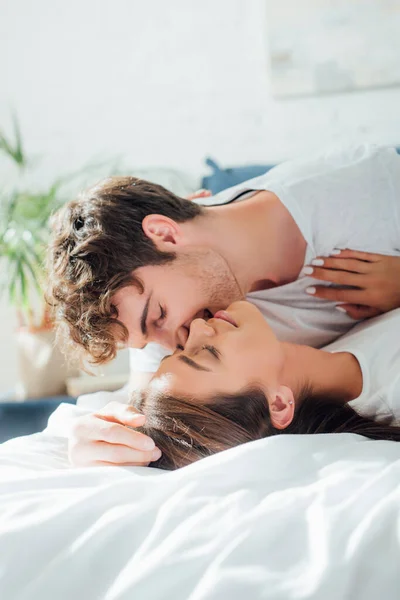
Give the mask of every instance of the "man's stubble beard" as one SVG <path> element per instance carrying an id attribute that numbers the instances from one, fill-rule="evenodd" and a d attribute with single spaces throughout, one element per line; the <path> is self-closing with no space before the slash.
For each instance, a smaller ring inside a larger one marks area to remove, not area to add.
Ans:
<path id="1" fill-rule="evenodd" d="M 207 299 L 204 308 L 207 308 L 213 312 L 227 308 L 233 302 L 244 299 L 244 296 L 236 279 L 226 260 L 219 254 L 212 250 L 202 250 L 194 251 L 182 258 L 185 263 L 185 271 L 200 282 L 200 291 L 201 297 Z"/>

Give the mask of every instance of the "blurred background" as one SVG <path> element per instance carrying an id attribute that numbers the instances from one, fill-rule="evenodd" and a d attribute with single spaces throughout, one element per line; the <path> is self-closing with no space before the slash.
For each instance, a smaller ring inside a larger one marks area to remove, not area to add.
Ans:
<path id="1" fill-rule="evenodd" d="M 400 146 L 400 1 L 394 0 L 164 0 L 0 0 L 0 207 L 2 215 L 0 257 L 2 292 L 0 299 L 0 398 L 9 400 L 59 395 L 58 386 L 41 389 L 37 381 L 46 379 L 44 363 L 64 378 L 77 375 L 66 371 L 59 358 L 49 354 L 51 331 L 35 282 L 40 283 L 42 250 L 46 243 L 48 214 L 82 187 L 114 172 L 144 176 L 186 196 L 206 183 L 214 192 L 279 162 L 331 146 L 365 141 Z M 128 357 L 124 351 L 115 363 L 103 369 L 102 381 L 115 385 L 128 374 Z M 74 396 L 82 390 L 79 385 L 68 392 Z"/>

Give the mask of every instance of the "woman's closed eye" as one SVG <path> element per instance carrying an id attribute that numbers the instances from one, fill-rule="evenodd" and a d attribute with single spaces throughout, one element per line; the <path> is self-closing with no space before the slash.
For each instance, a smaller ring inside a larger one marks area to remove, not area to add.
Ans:
<path id="1" fill-rule="evenodd" d="M 194 360 L 191 357 L 184 354 L 181 352 L 177 351 L 173 354 L 176 355 L 179 360 L 198 371 L 207 372 L 213 371 L 210 368 Z M 214 346 L 208 345 L 201 345 L 197 350 L 192 356 L 197 357 L 202 351 L 206 351 L 208 353 L 212 355 L 213 359 L 219 361 L 220 359 L 220 353 Z"/>
<path id="2" fill-rule="evenodd" d="M 219 360 L 220 360 L 221 354 L 218 349 L 214 346 L 210 345 L 202 345 L 200 349 L 194 354 L 196 355 L 203 350 L 207 351 L 208 352 L 215 358 Z M 182 345 L 178 344 L 176 348 L 176 350 L 173 354 L 173 356 L 177 356 L 178 355 L 183 351 L 184 351 L 184 347 Z"/>
<path id="3" fill-rule="evenodd" d="M 203 345 L 201 349 L 204 350 L 208 351 L 210 354 L 218 360 L 220 360 L 221 353 L 220 355 L 220 353 L 215 346 L 209 345 Z"/>
<path id="4" fill-rule="evenodd" d="M 212 356 L 219 360 L 220 360 L 221 354 L 218 349 L 214 346 L 210 345 L 202 345 L 200 349 L 194 354 L 196 355 L 203 350 L 205 350 L 209 352 Z M 180 353 L 180 352 L 184 350 L 184 347 L 182 345 L 178 344 L 174 353 L 174 355 L 176 355 Z"/>
<path id="5" fill-rule="evenodd" d="M 162 358 L 161 363 L 168 359 L 175 357 L 180 361 L 193 368 L 198 371 L 209 372 L 213 370 L 197 362 L 182 352 L 186 349 L 182 345 L 178 345 L 173 355 L 166 356 Z M 213 346 L 209 345 L 201 345 L 192 356 L 196 356 L 203 351 L 205 351 L 212 355 L 213 359 L 219 361 L 221 354 L 218 349 Z"/>

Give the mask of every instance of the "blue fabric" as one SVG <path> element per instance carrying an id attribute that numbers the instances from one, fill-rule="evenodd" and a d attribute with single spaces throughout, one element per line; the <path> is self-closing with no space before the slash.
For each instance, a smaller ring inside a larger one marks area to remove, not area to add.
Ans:
<path id="1" fill-rule="evenodd" d="M 76 403 L 76 399 L 69 396 L 58 396 L 41 399 L 29 400 L 21 402 L 0 402 L 0 443 L 12 438 L 27 435 L 41 431 L 47 426 L 47 422 L 49 417 L 61 402 Z"/>
<path id="2" fill-rule="evenodd" d="M 205 162 L 212 170 L 212 174 L 202 178 L 202 188 L 206 189 L 211 191 L 213 195 L 223 190 L 258 176 L 262 175 L 271 169 L 274 165 L 262 165 L 242 166 L 231 168 L 222 169 L 212 158 L 207 158 Z M 396 148 L 397 153 L 400 154 L 400 146 Z"/>
<path id="3" fill-rule="evenodd" d="M 211 158 L 207 158 L 206 163 L 212 170 L 211 175 L 205 176 L 202 180 L 202 186 L 203 188 L 211 191 L 213 195 L 223 190 L 263 174 L 269 170 L 275 165 L 261 165 L 245 166 L 223 169 Z"/>

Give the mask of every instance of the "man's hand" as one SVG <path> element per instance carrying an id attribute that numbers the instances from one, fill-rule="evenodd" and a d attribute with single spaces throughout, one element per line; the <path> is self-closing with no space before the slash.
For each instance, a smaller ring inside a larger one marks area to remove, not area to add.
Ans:
<path id="1" fill-rule="evenodd" d="M 338 302 L 337 309 L 345 312 L 354 319 L 363 319 L 375 316 L 393 309 L 400 307 L 400 256 L 390 256 L 347 250 L 337 251 L 334 256 L 326 257 L 320 257 L 311 261 L 311 266 L 304 269 L 303 273 L 316 279 L 333 283 L 339 286 L 350 286 L 354 289 L 320 286 L 307 288 L 307 293 L 325 299 Z"/>
<path id="2" fill-rule="evenodd" d="M 186 197 L 189 200 L 195 200 L 193 199 L 208 197 L 212 195 L 211 191 L 205 189 L 201 189 L 190 195 Z"/>
<path id="3" fill-rule="evenodd" d="M 161 452 L 155 445 L 151 438 L 141 433 L 130 429 L 144 425 L 145 416 L 137 412 L 133 407 L 115 401 L 108 404 L 102 409 L 97 412 L 77 418 L 71 429 L 69 441 L 69 460 L 75 466 L 128 465 L 146 466 L 160 458 Z"/>

